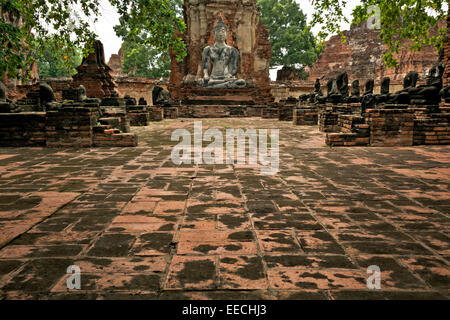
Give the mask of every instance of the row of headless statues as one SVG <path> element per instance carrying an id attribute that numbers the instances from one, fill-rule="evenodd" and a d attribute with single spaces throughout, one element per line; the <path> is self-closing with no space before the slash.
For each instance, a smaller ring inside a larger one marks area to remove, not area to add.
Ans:
<path id="1" fill-rule="evenodd" d="M 374 84 L 374 79 L 369 79 L 365 84 L 365 90 L 362 96 L 360 92 L 359 79 L 352 82 L 350 96 L 349 94 L 348 77 L 346 72 L 342 71 L 338 72 L 335 79 L 330 79 L 327 83 L 327 96 L 323 94 L 320 83 L 320 79 L 316 79 L 314 92 L 300 96 L 300 101 L 320 104 L 328 102 L 337 103 L 362 103 L 364 107 L 369 108 L 379 104 L 393 104 L 434 105 L 439 104 L 443 98 L 446 102 L 450 102 L 450 92 L 449 87 L 443 87 L 442 78 L 444 70 L 444 66 L 442 62 L 438 62 L 430 69 L 424 85 L 416 86 L 419 76 L 417 72 L 411 70 L 404 79 L 403 89 L 394 93 L 390 93 L 390 77 L 382 78 L 380 94 L 376 95 L 373 94 Z"/>

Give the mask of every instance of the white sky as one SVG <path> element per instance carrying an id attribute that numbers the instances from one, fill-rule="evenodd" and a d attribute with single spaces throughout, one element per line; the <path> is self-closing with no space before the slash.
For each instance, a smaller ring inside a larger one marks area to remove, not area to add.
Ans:
<path id="1" fill-rule="evenodd" d="M 121 39 L 117 37 L 113 29 L 114 25 L 118 24 L 119 16 L 115 8 L 111 6 L 108 0 L 100 0 L 102 16 L 98 18 L 98 22 L 93 25 L 93 29 L 97 34 L 104 45 L 106 62 L 108 62 L 111 54 L 116 53 L 119 51 L 121 44 Z M 313 8 L 312 4 L 312 0 L 296 0 L 296 2 L 300 4 L 300 8 L 307 14 L 308 22 L 312 19 Z M 358 0 L 348 0 L 347 10 L 345 9 L 344 13 L 349 19 L 353 8 L 361 2 Z M 315 35 L 320 29 L 319 25 L 312 30 Z M 342 30 L 348 29 L 349 25 L 342 25 Z"/>

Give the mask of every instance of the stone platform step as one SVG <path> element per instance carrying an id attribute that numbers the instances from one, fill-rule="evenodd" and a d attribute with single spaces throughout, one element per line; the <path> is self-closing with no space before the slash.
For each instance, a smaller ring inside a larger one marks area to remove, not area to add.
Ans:
<path id="1" fill-rule="evenodd" d="M 326 138 L 326 144 L 330 146 L 367 146 L 370 142 L 370 137 L 362 137 L 357 133 L 327 133 Z"/>
<path id="2" fill-rule="evenodd" d="M 112 128 L 119 128 L 121 122 L 119 117 L 103 117 L 105 118 L 101 118 L 98 120 L 101 125 L 107 125 L 111 127 Z"/>
<path id="3" fill-rule="evenodd" d="M 138 144 L 138 136 L 134 133 L 123 133 L 109 132 L 112 131 L 116 131 L 113 129 L 109 129 L 102 133 L 98 133 L 94 134 L 93 141 L 94 147 L 136 147 Z"/>
<path id="4" fill-rule="evenodd" d="M 262 105 L 213 105 L 215 106 L 207 105 L 184 105 L 179 108 L 178 117 L 203 118 L 213 118 L 236 117 L 260 117 L 264 106 Z"/>
<path id="5" fill-rule="evenodd" d="M 198 88 L 193 88 L 185 91 L 189 91 L 190 96 L 248 96 L 252 93 L 258 90 L 254 88 L 231 89 L 218 89 Z"/>
<path id="6" fill-rule="evenodd" d="M 96 134 L 112 134 L 121 133 L 119 129 L 115 128 L 111 128 L 111 126 L 109 125 L 95 125 L 97 126 L 93 126 L 93 133 Z"/>
<path id="7" fill-rule="evenodd" d="M 221 97 L 203 96 L 195 96 L 195 97 L 184 100 L 182 104 L 189 105 L 244 105 L 255 105 L 254 99 L 250 96 L 228 96 L 224 97 L 220 96 Z"/>

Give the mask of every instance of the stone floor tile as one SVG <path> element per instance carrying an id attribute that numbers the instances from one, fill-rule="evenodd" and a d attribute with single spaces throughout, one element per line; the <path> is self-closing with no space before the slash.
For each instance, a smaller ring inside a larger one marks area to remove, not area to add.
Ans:
<path id="1" fill-rule="evenodd" d="M 324 231 L 297 231 L 296 234 L 299 242 L 303 250 L 307 253 L 313 253 L 315 254 L 320 253 L 341 254 L 345 253 L 343 249 L 330 234 Z"/>
<path id="2" fill-rule="evenodd" d="M 426 256 L 427 257 L 406 257 L 398 258 L 399 261 L 405 265 L 422 279 L 429 285 L 434 288 L 446 290 L 450 287 L 450 268 L 448 264 L 445 260 L 441 260 L 431 256 L 430 257 Z"/>
<path id="3" fill-rule="evenodd" d="M 108 233 L 101 236 L 93 245 L 88 251 L 87 254 L 89 256 L 104 257 L 114 257 L 127 256 L 132 245 L 135 242 L 136 238 L 135 236 L 129 234 L 115 233 Z"/>
<path id="4" fill-rule="evenodd" d="M 261 257 L 249 255 L 241 256 L 229 256 L 221 255 L 219 262 L 219 288 L 228 289 L 244 289 L 248 290 L 261 289 L 267 289 L 268 285 Z"/>
<path id="5" fill-rule="evenodd" d="M 293 269 L 297 268 L 336 269 L 357 269 L 357 267 L 349 258 L 344 255 L 303 255 L 281 254 L 267 254 L 263 258 L 269 269 Z"/>
<path id="6" fill-rule="evenodd" d="M 174 232 L 150 232 L 148 233 L 144 233 L 140 235 L 134 244 L 131 250 L 132 254 L 138 256 L 166 255 L 168 255 L 175 247 L 176 243 L 173 241 L 174 237 Z"/>
<path id="7" fill-rule="evenodd" d="M 255 233 L 257 233 L 258 241 L 261 248 L 265 254 L 270 253 L 284 253 L 288 252 L 295 253 L 299 253 L 303 252 L 300 246 L 296 240 L 292 232 L 280 230 L 276 230 L 266 231 L 259 230 Z"/>
<path id="8" fill-rule="evenodd" d="M 417 277 L 407 268 L 401 265 L 392 257 L 384 257 L 376 256 L 372 257 L 368 256 L 361 256 L 356 258 L 358 263 L 363 270 L 367 270 L 368 266 L 376 266 L 380 268 L 381 275 L 381 290 L 391 290 L 395 289 L 402 290 L 427 289 L 428 286 L 421 279 Z"/>
<path id="9" fill-rule="evenodd" d="M 174 257 L 170 266 L 169 273 L 163 289 L 179 289 L 198 290 L 213 289 L 217 288 L 216 258 L 209 256 L 200 257 L 188 256 L 174 256 Z"/>
<path id="10" fill-rule="evenodd" d="M 310 270 L 269 270 L 268 274 L 270 285 L 275 289 L 298 289 L 317 289 L 321 290 L 336 289 L 367 289 L 366 281 L 361 272 L 356 270 L 350 271 L 346 270 L 336 271 L 320 270 L 312 269 Z"/>

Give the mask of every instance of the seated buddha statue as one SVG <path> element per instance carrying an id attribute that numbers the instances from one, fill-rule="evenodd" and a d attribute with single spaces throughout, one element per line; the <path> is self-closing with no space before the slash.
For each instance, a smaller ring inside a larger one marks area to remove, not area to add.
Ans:
<path id="1" fill-rule="evenodd" d="M 213 29 L 213 38 L 215 42 L 214 44 L 204 48 L 202 55 L 202 64 L 204 73 L 204 77 L 198 81 L 199 86 L 210 88 L 242 88 L 246 86 L 246 81 L 235 77 L 238 71 L 239 59 L 239 53 L 237 49 L 229 46 L 225 43 L 228 36 L 228 31 L 226 26 L 221 17 L 219 19 Z"/>

